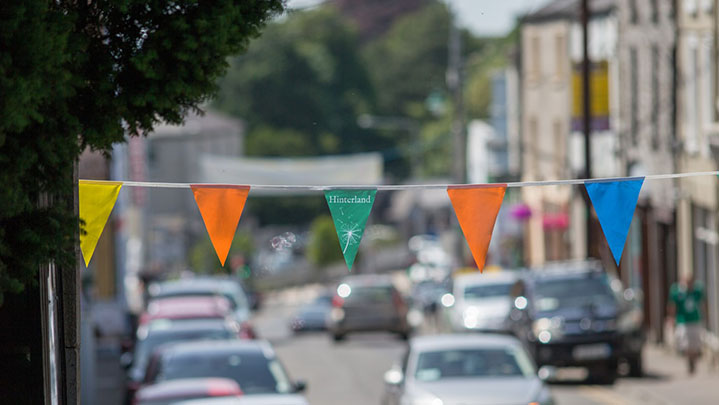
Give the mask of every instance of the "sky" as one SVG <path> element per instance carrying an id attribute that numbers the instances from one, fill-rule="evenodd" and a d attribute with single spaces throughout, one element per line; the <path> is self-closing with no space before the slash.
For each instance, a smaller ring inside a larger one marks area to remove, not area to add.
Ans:
<path id="1" fill-rule="evenodd" d="M 513 27 L 517 16 L 533 11 L 546 4 L 549 0 L 444 0 L 452 5 L 459 16 L 461 25 L 469 29 L 475 34 L 481 36 L 502 36 L 508 33 Z M 322 2 L 324 0 L 289 0 L 288 5 L 292 8 L 311 6 Z"/>

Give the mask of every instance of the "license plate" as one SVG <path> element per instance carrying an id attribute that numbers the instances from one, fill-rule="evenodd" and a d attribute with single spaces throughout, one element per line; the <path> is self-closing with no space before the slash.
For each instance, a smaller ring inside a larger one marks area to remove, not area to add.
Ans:
<path id="1" fill-rule="evenodd" d="M 579 345 L 574 348 L 572 353 L 574 358 L 577 360 L 584 360 L 603 359 L 609 357 L 611 353 L 611 347 L 607 344 L 597 344 Z"/>

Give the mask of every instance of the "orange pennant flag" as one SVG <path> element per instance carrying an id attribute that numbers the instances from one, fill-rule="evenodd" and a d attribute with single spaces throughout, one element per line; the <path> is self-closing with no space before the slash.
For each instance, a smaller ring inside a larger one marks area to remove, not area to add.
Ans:
<path id="1" fill-rule="evenodd" d="M 192 191 L 214 248 L 223 267 L 224 266 L 240 218 L 250 190 L 250 186 L 222 185 L 207 185 L 191 184 Z"/>
<path id="2" fill-rule="evenodd" d="M 477 266 L 482 271 L 485 265 L 486 256 L 497 215 L 501 205 L 506 189 L 506 184 L 487 185 L 449 186 L 447 192 L 458 219 L 460 226 L 469 246 Z"/>

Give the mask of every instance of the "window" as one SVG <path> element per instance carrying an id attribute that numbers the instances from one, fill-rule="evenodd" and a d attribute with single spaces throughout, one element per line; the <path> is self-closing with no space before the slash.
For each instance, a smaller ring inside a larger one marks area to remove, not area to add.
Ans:
<path id="1" fill-rule="evenodd" d="M 683 103 L 678 103 L 680 108 L 682 108 L 680 116 L 683 120 L 682 128 L 684 133 L 683 135 L 686 152 L 693 153 L 697 151 L 698 142 L 697 99 L 698 88 L 697 69 L 697 38 L 694 36 L 689 36 L 686 41 L 686 45 L 683 49 L 682 54 L 678 61 L 677 65 L 684 68 L 681 74 L 680 82 L 683 86 Z"/>
<path id="2" fill-rule="evenodd" d="M 629 5 L 630 23 L 633 24 L 637 24 L 638 22 L 638 14 L 637 3 L 636 5 L 637 0 L 629 0 Z M 656 0 L 650 0 L 650 3 L 654 4 Z"/>
<path id="3" fill-rule="evenodd" d="M 556 174 L 560 178 L 562 174 L 563 165 L 564 161 L 564 141 L 562 131 L 562 126 L 560 120 L 555 119 L 553 123 L 553 133 L 554 155 Z"/>
<path id="4" fill-rule="evenodd" d="M 566 45 L 565 36 L 562 34 L 558 34 L 555 39 L 556 53 L 555 51 L 556 59 L 555 63 L 556 65 L 556 78 L 560 80 L 564 78 L 565 72 L 565 66 L 567 63 L 566 49 Z"/>
<path id="5" fill-rule="evenodd" d="M 655 44 L 652 48 L 652 74 L 651 81 L 652 83 L 651 88 L 652 96 L 651 119 L 651 143 L 654 150 L 658 149 L 660 141 L 659 138 L 659 111 L 660 103 L 659 98 L 661 97 L 659 89 L 659 71 L 660 67 L 659 54 L 659 49 Z"/>
<path id="6" fill-rule="evenodd" d="M 630 123 L 630 139 L 632 140 L 632 144 L 635 145 L 638 143 L 639 119 L 638 120 L 639 108 L 639 99 L 638 76 L 638 57 L 636 48 L 632 48 L 630 51 Z"/>
<path id="7" fill-rule="evenodd" d="M 659 1 L 661 0 L 649 0 L 649 2 L 651 9 L 651 19 L 652 23 L 657 24 L 659 23 L 659 6 L 660 8 Z"/>
<path id="8" fill-rule="evenodd" d="M 540 40 L 539 36 L 534 35 L 531 40 L 531 69 L 531 75 L 535 80 L 539 80 L 541 77 L 541 55 Z"/>

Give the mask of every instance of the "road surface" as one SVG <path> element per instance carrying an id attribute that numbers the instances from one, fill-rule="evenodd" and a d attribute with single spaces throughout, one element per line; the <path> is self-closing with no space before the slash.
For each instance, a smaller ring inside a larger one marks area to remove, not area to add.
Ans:
<path id="1" fill-rule="evenodd" d="M 313 293 L 304 291 L 269 297 L 263 310 L 256 315 L 254 322 L 259 335 L 271 341 L 276 351 L 292 378 L 305 380 L 308 384 L 307 397 L 312 405 L 330 405 L 337 404 L 356 405 L 379 404 L 381 399 L 384 386 L 383 375 L 400 356 L 405 344 L 394 335 L 379 333 L 351 335 L 346 340 L 336 345 L 326 333 L 311 333 L 294 336 L 288 328 L 288 319 L 300 304 L 311 299 Z M 719 398 L 719 367 L 711 371 L 708 362 L 701 363 L 698 375 L 688 376 L 680 359 L 656 346 L 648 346 L 645 352 L 645 366 L 649 376 L 642 378 L 621 378 L 613 385 L 591 385 L 583 383 L 580 370 L 563 372 L 562 381 L 552 384 L 551 389 L 557 404 L 653 404 L 714 404 Z"/>

